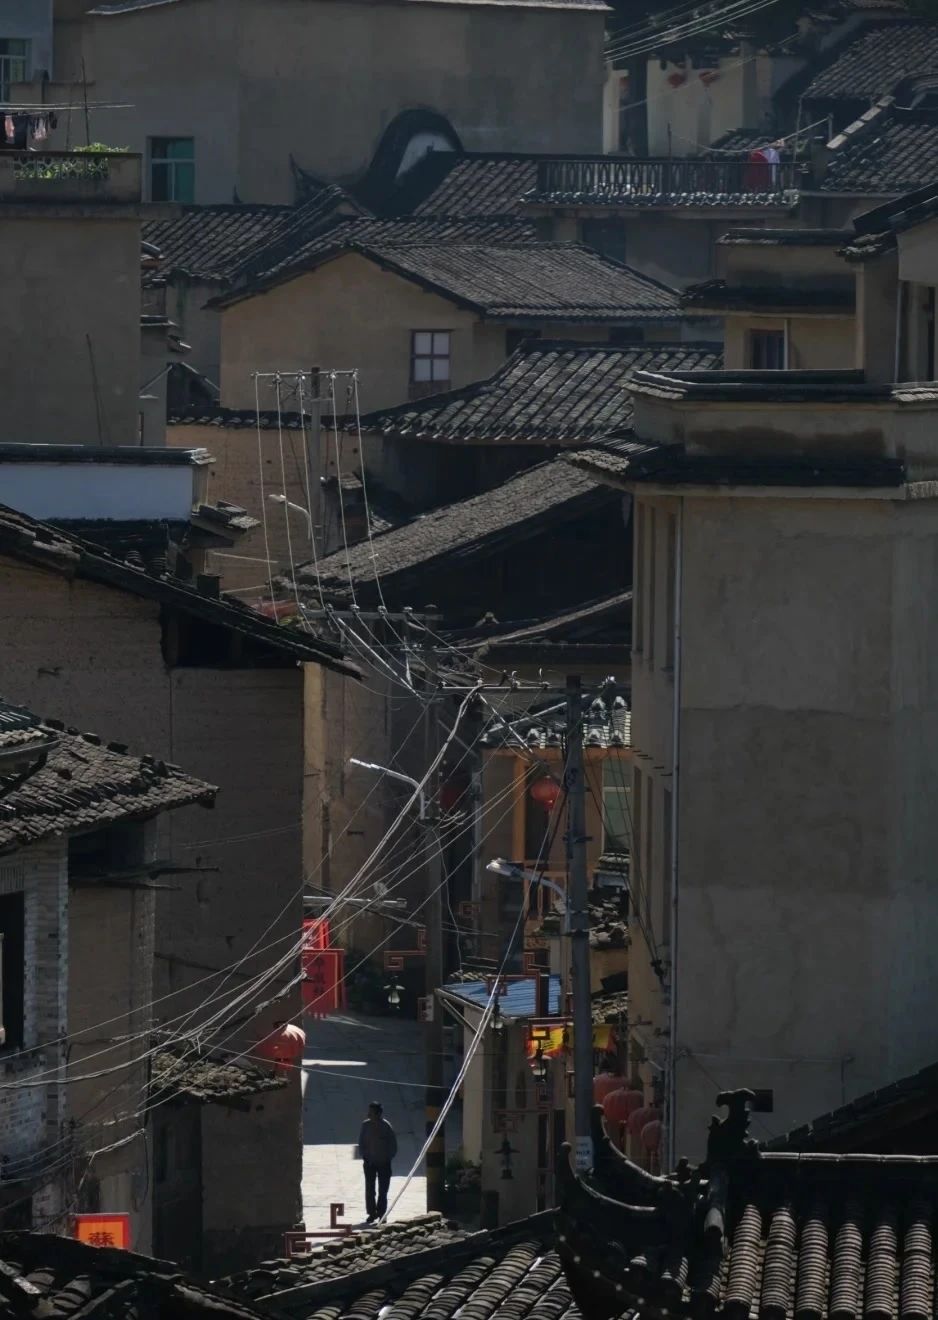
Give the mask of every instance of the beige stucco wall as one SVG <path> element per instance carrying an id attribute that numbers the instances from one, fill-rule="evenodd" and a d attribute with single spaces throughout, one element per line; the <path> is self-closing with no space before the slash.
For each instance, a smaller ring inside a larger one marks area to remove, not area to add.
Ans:
<path id="1" fill-rule="evenodd" d="M 360 368 L 360 403 L 363 411 L 405 401 L 409 389 L 411 330 L 451 330 L 452 386 L 457 387 L 490 374 L 504 359 L 505 332 L 502 326 L 480 324 L 475 315 L 386 271 L 354 253 L 345 255 L 264 294 L 226 308 L 221 314 L 221 402 L 230 407 L 255 407 L 253 371 Z M 343 381 L 339 379 L 337 407 L 344 408 Z"/>
<path id="2" fill-rule="evenodd" d="M 716 1090 L 741 1086 L 773 1088 L 776 1112 L 759 1118 L 758 1136 L 783 1130 L 925 1064 L 934 1054 L 928 1026 L 937 981 L 931 954 L 938 918 L 928 885 L 938 834 L 930 808 L 934 775 L 931 760 L 938 701 L 930 665 L 931 625 L 920 605 L 934 588 L 938 513 L 930 502 L 684 498 L 679 837 L 679 932 L 676 977 L 677 1152 L 701 1155 Z M 635 743 L 668 776 L 672 709 L 663 675 L 649 674 L 636 659 L 633 677 Z M 634 941 L 630 961 L 630 1019 L 666 1020 Z"/>
<path id="3" fill-rule="evenodd" d="M 0 206 L 0 280 L 4 293 L 0 307 L 0 330 L 10 348 L 0 365 L 0 392 L 5 400 L 0 438 L 3 442 L 105 444 L 138 444 L 138 411 L 137 388 L 140 353 L 140 219 L 105 219 L 80 214 L 81 207 L 39 208 Z"/>
<path id="4" fill-rule="evenodd" d="M 856 367 L 856 325 L 854 316 L 793 316 L 788 318 L 738 314 L 724 317 L 724 365 L 727 370 L 746 369 L 750 366 L 750 332 L 755 331 L 776 330 L 787 332 L 788 368 L 792 370 L 817 370 L 851 368 Z"/>
<path id="5" fill-rule="evenodd" d="M 403 110 L 426 106 L 449 118 L 468 149 L 593 151 L 601 149 L 603 12 L 486 4 L 342 3 L 318 0 L 190 0 L 186 3 L 90 20 L 85 45 L 91 100 L 134 103 L 132 111 L 93 111 L 92 137 L 144 151 L 151 135 L 196 137 L 197 202 L 229 202 L 236 189 L 242 201 L 292 202 L 291 153 L 304 168 L 333 179 L 353 179 L 367 166 L 387 125 Z"/>

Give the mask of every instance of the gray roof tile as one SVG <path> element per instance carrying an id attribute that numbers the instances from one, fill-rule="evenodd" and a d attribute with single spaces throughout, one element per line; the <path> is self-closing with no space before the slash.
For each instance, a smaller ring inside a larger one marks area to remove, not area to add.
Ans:
<path id="1" fill-rule="evenodd" d="M 707 370 L 721 367 L 722 356 L 718 345 L 684 343 L 622 346 L 565 341 L 530 340 L 520 346 L 503 367 L 487 380 L 421 401 L 366 415 L 362 420 L 364 428 L 403 437 L 447 443 L 566 444 L 597 440 L 631 426 L 632 406 L 626 385 L 635 370 Z"/>
<path id="2" fill-rule="evenodd" d="M 635 320 L 675 320 L 680 317 L 677 291 L 591 250 L 574 244 L 471 245 L 458 243 L 395 246 L 371 243 L 360 245 L 361 251 L 387 268 L 497 319 L 544 319 L 618 323 Z"/>
<path id="3" fill-rule="evenodd" d="M 829 100 L 870 101 L 893 92 L 904 80 L 921 76 L 933 76 L 938 70 L 938 23 L 918 22 L 889 23 L 863 30 L 822 69 L 812 79 L 803 94 L 803 100 Z"/>
<path id="4" fill-rule="evenodd" d="M 145 818 L 159 812 L 194 803 L 213 804 L 215 788 L 151 757 L 140 759 L 112 746 L 102 745 L 100 739 L 45 720 L 36 728 L 53 741 L 37 748 L 38 763 L 31 774 L 18 765 L 10 774 L 0 774 L 0 853 L 57 836 L 97 829 L 122 821 Z M 38 718 L 4 702 L 0 706 L 0 727 L 20 717 Z"/>

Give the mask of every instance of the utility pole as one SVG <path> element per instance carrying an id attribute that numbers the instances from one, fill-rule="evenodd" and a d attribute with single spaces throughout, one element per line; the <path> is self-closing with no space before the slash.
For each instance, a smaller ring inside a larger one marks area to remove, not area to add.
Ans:
<path id="1" fill-rule="evenodd" d="M 570 675 L 566 683 L 567 715 L 567 765 L 565 778 L 568 809 L 567 834 L 567 853 L 570 882 L 569 900 L 573 1005 L 574 1105 L 575 1157 L 577 1171 L 587 1171 L 593 1164 L 591 1128 L 593 1056 L 589 932 L 589 898 L 587 878 L 581 682 L 579 676 Z"/>
<path id="2" fill-rule="evenodd" d="M 442 1010 L 436 999 L 436 991 L 444 982 L 443 913 L 443 869 L 440 837 L 438 829 L 439 805 L 439 769 L 428 783 L 427 801 L 431 804 L 430 813 L 424 813 L 424 843 L 426 862 L 427 900 L 425 968 L 426 1134 L 428 1138 L 437 1120 L 445 1098 L 444 1077 L 444 1035 Z M 426 1199 L 428 1212 L 442 1211 L 445 1167 L 445 1127 L 444 1123 L 428 1148 L 426 1158 Z M 439 752 L 439 719 L 433 698 L 427 700 L 424 718 L 425 764 L 431 764 Z"/>

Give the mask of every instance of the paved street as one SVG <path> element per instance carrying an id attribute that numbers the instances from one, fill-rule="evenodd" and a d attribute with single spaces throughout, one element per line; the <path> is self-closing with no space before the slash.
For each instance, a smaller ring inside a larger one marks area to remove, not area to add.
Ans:
<path id="1" fill-rule="evenodd" d="M 421 1147 L 425 1133 L 422 1033 L 419 1023 L 391 1018 L 370 1018 L 346 1012 L 328 1019 L 306 1022 L 307 1040 L 303 1079 L 304 1112 L 303 1210 L 307 1230 L 329 1227 L 329 1204 L 338 1201 L 345 1204 L 345 1222 L 359 1223 L 365 1218 L 364 1189 L 361 1165 L 354 1157 L 355 1143 L 370 1100 L 379 1100 L 396 1132 L 399 1145 L 389 1197 L 389 1206 L 394 1202 Z M 425 1180 L 422 1167 L 389 1217 L 397 1220 L 423 1213 L 426 1207 Z"/>

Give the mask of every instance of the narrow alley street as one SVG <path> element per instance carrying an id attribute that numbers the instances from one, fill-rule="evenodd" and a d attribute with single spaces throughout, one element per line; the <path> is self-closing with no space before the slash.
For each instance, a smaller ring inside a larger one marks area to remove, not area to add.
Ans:
<path id="1" fill-rule="evenodd" d="M 420 1150 L 425 1135 L 423 1036 L 418 1022 L 386 1017 L 367 1017 L 345 1012 L 332 1017 L 306 1023 L 307 1041 L 303 1078 L 304 1107 L 303 1214 L 308 1231 L 329 1228 L 329 1204 L 340 1201 L 346 1207 L 343 1222 L 357 1224 L 365 1219 L 364 1185 L 361 1163 L 354 1157 L 358 1133 L 370 1101 L 377 1099 L 396 1132 L 399 1146 L 389 1193 L 389 1206 L 393 1205 Z M 388 1218 L 404 1220 L 426 1210 L 426 1184 L 422 1166 Z"/>

